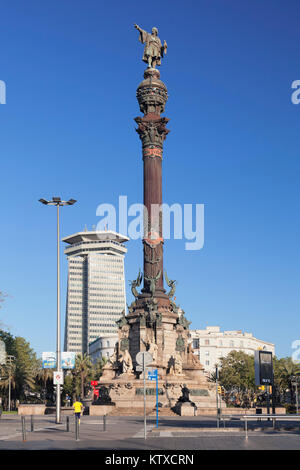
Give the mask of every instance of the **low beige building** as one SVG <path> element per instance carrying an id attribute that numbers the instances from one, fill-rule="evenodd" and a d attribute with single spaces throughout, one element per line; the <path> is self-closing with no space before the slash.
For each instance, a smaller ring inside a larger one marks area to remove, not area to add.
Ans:
<path id="1" fill-rule="evenodd" d="M 269 351 L 275 354 L 275 344 L 255 338 L 252 333 L 242 332 L 241 330 L 225 331 L 221 331 L 219 326 L 207 326 L 204 330 L 198 329 L 190 330 L 190 336 L 195 354 L 197 355 L 207 374 L 215 373 L 216 364 L 219 364 L 221 357 L 225 357 L 232 351 L 242 351 L 248 354 L 254 354 L 254 351 L 259 349 Z"/>

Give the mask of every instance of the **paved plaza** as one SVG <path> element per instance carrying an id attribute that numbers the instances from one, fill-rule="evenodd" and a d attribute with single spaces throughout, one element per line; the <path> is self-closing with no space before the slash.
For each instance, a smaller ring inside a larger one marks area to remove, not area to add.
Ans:
<path id="1" fill-rule="evenodd" d="M 246 436 L 243 422 L 237 419 L 226 423 L 226 428 L 221 424 L 218 430 L 215 417 L 160 417 L 158 429 L 154 418 L 148 418 L 147 423 L 147 440 L 144 439 L 144 428 L 143 417 L 137 417 L 115 416 L 106 418 L 106 429 L 104 430 L 103 417 L 82 416 L 80 426 L 79 439 L 76 440 L 74 419 L 70 416 L 69 431 L 67 431 L 66 416 L 61 424 L 56 424 L 54 416 L 39 416 L 34 418 L 33 431 L 31 431 L 31 418 L 26 416 L 26 441 L 23 440 L 21 417 L 16 415 L 12 416 L 3 415 L 0 421 L 0 450 L 75 450 L 149 450 L 153 451 L 166 450 L 174 451 L 185 450 L 298 450 L 300 446 L 300 422 L 282 421 L 277 424 L 278 429 L 274 431 L 271 422 L 249 422 L 248 439 Z"/>

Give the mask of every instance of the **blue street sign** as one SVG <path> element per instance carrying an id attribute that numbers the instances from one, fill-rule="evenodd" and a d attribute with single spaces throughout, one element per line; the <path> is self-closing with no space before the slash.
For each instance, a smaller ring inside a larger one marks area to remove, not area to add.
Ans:
<path id="1" fill-rule="evenodd" d="M 156 427 L 158 427 L 158 370 L 156 369 L 148 370 L 148 380 L 155 380 L 156 382 Z"/>
<path id="2" fill-rule="evenodd" d="M 152 370 L 148 371 L 148 380 L 156 380 L 158 376 L 157 375 L 157 371 L 158 373 L 157 368 L 156 370 Z"/>

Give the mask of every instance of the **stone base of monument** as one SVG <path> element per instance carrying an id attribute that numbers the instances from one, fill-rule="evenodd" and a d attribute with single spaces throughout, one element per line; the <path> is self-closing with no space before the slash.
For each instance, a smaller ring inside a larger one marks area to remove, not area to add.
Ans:
<path id="1" fill-rule="evenodd" d="M 46 405 L 44 404 L 19 404 L 18 409 L 18 415 L 44 415 L 45 413 Z"/>
<path id="2" fill-rule="evenodd" d="M 89 415 L 92 416 L 101 416 L 108 415 L 111 413 L 112 413 L 116 406 L 114 404 L 110 405 L 90 405 L 89 410 Z"/>
<path id="3" fill-rule="evenodd" d="M 185 317 L 183 310 L 179 315 L 179 307 L 164 292 L 161 286 L 157 288 L 154 298 L 150 293 L 147 285 L 128 308 L 130 313 L 126 316 L 124 311 L 122 317 L 118 320 L 119 336 L 115 350 L 103 370 L 103 374 L 99 380 L 99 402 L 92 405 L 106 404 L 110 401 L 116 404 L 111 414 L 134 415 L 144 414 L 144 379 L 138 354 L 142 352 L 148 352 L 149 362 L 145 363 L 147 370 L 156 370 L 158 378 L 158 391 L 159 415 L 172 415 L 176 403 L 189 401 L 196 404 L 197 409 L 210 409 L 216 413 L 216 398 L 215 384 L 209 382 L 204 372 L 204 368 L 195 354 L 190 341 L 189 322 Z M 156 404 L 156 382 L 147 380 L 148 373 L 146 371 L 146 407 L 147 413 L 155 412 Z M 145 254 L 147 259 L 160 259 L 162 255 L 162 243 L 158 245 L 158 251 L 154 252 L 149 243 L 145 242 Z"/>
<path id="4" fill-rule="evenodd" d="M 195 416 L 196 414 L 196 409 L 195 405 L 191 402 L 180 402 L 176 404 L 174 408 L 174 411 L 181 416 Z"/>
<path id="5" fill-rule="evenodd" d="M 210 384 L 196 380 L 191 380 L 184 376 L 172 377 L 158 380 L 158 392 L 159 414 L 171 414 L 182 395 L 182 388 L 184 383 L 189 391 L 190 401 L 194 403 L 198 411 L 203 408 L 216 412 L 215 405 L 216 401 L 214 384 Z M 115 415 L 119 412 L 123 415 L 143 414 L 144 400 L 144 384 L 142 378 L 131 379 L 127 376 L 120 376 L 111 381 L 103 380 L 103 377 L 100 378 L 99 389 L 105 388 L 110 399 L 116 405 L 109 411 Z M 156 407 L 156 383 L 151 381 L 146 380 L 146 402 L 147 414 L 152 412 Z M 90 413 L 106 414 L 99 409 L 104 407 L 102 405 L 94 403 L 90 408 Z M 99 410 L 94 411 L 97 407 Z"/>

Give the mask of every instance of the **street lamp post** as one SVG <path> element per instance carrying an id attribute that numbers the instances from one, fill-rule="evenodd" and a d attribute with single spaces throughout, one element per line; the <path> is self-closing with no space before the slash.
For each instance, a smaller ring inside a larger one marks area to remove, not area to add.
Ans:
<path id="1" fill-rule="evenodd" d="M 61 347 L 60 308 L 60 238 L 59 231 L 60 233 L 59 218 L 59 207 L 67 205 L 72 205 L 77 201 L 73 199 L 66 201 L 62 201 L 60 197 L 53 197 L 51 201 L 48 201 L 44 199 L 41 199 L 38 201 L 45 205 L 51 205 L 57 207 L 57 342 L 56 351 L 57 371 L 61 372 Z M 56 423 L 60 423 L 61 413 L 61 393 L 60 386 L 58 383 L 56 386 Z"/>

